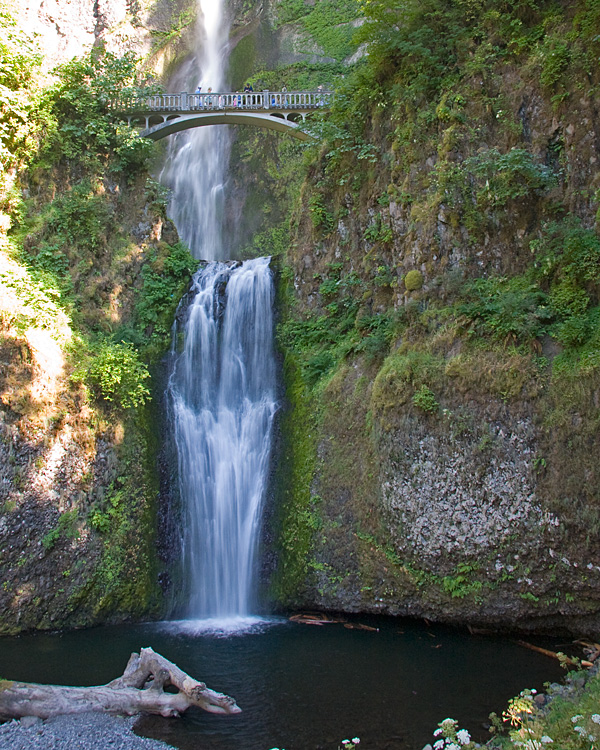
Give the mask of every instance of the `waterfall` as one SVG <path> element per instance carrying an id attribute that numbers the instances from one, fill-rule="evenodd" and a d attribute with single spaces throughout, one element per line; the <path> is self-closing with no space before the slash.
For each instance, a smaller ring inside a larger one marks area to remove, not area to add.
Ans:
<path id="1" fill-rule="evenodd" d="M 270 454 L 272 422 L 276 407 L 274 383 L 275 377 L 272 344 L 272 283 L 267 259 L 259 258 L 233 268 L 223 263 L 213 263 L 197 274 L 194 283 L 195 295 L 185 330 L 184 348 L 170 377 L 181 492 L 186 510 L 183 555 L 187 599 L 186 614 L 188 618 L 211 618 L 220 620 L 249 615 L 256 604 L 254 600 L 257 544 L 260 530 L 261 508 Z"/>
<path id="2" fill-rule="evenodd" d="M 189 247 L 195 257 L 212 260 L 229 257 L 222 241 L 223 199 L 230 154 L 230 141 L 227 128 L 222 126 L 198 127 L 172 136 L 169 142 L 167 157 L 159 179 L 172 189 L 168 210 L 182 239 Z M 183 65 L 174 82 L 175 90 L 195 91 L 199 85 L 205 94 L 209 88 L 216 92 L 225 89 L 225 59 L 229 27 L 223 8 L 224 0 L 199 0 L 199 13 L 201 21 L 198 31 L 198 53 Z"/>
<path id="3" fill-rule="evenodd" d="M 177 452 L 180 492 L 184 509 L 182 537 L 184 617 L 189 621 L 204 620 L 218 629 L 256 612 L 257 550 L 261 527 L 261 510 L 270 457 L 272 424 L 276 409 L 272 319 L 273 287 L 268 258 L 232 263 L 222 262 L 229 254 L 222 241 L 223 225 L 222 206 L 229 159 L 229 140 L 224 126 L 197 128 L 175 137 L 160 179 L 172 188 L 170 213 L 182 238 L 188 243 L 195 257 L 211 261 L 194 276 L 191 303 L 187 311 L 181 352 L 175 354 L 169 384 L 172 421 Z M 222 10 L 223 0 L 202 0 L 201 53 L 181 72 L 182 80 L 191 76 L 195 66 L 202 90 L 223 90 L 223 61 L 228 29 Z"/>

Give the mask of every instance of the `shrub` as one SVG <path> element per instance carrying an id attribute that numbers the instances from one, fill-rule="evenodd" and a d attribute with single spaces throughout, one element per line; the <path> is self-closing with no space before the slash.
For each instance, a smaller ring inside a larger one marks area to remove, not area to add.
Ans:
<path id="1" fill-rule="evenodd" d="M 547 331 L 548 325 L 554 315 L 549 307 L 547 295 L 535 284 L 525 277 L 516 277 L 509 279 L 502 277 L 479 278 L 465 285 L 466 301 L 456 306 L 457 312 L 471 323 L 469 333 L 479 335 L 488 335 L 501 340 L 511 339 L 522 341 L 538 337 Z"/>
<path id="2" fill-rule="evenodd" d="M 92 360 L 86 363 L 88 372 L 82 372 L 81 366 L 76 370 L 75 377 L 86 381 L 98 394 L 102 398 L 108 401 L 114 402 L 123 408 L 140 407 L 150 399 L 150 392 L 144 382 L 150 375 L 146 365 L 141 361 L 137 352 L 132 345 L 124 342 L 116 343 L 108 341 L 102 341 L 92 352 Z"/>
<path id="3" fill-rule="evenodd" d="M 42 538 L 41 543 L 46 551 L 50 551 L 56 544 L 62 536 L 68 539 L 73 539 L 78 537 L 79 533 L 76 527 L 78 514 L 76 509 L 62 513 L 55 528 L 50 531 Z"/>
<path id="4" fill-rule="evenodd" d="M 531 243 L 531 248 L 536 254 L 536 266 L 542 276 L 553 280 L 566 277 L 576 280 L 580 284 L 595 283 L 597 286 L 600 275 L 600 238 L 593 230 L 584 228 L 579 220 L 574 217 L 570 217 L 563 222 L 553 222 L 547 225 L 542 238 Z"/>
<path id="5" fill-rule="evenodd" d="M 110 205 L 104 196 L 95 194 L 93 186 L 89 180 L 83 180 L 74 186 L 73 189 L 60 196 L 53 202 L 48 223 L 48 229 L 53 234 L 64 244 L 70 244 L 90 249 L 94 249 L 103 243 L 109 230 L 109 223 L 111 215 Z"/>
<path id="6" fill-rule="evenodd" d="M 420 271 L 416 270 L 410 270 L 404 278 L 405 287 L 407 291 L 415 291 L 421 289 L 423 285 L 423 277 Z"/>
<path id="7" fill-rule="evenodd" d="M 427 413 L 432 413 L 438 410 L 439 404 L 436 399 L 434 394 L 426 385 L 422 385 L 412 396 L 412 403 L 418 408 Z"/>
<path id="8" fill-rule="evenodd" d="M 530 194 L 547 190 L 555 184 L 556 176 L 551 168 L 539 161 L 525 149 L 513 148 L 505 153 L 500 153 L 495 147 L 465 160 L 464 170 L 478 178 L 479 184 L 476 190 L 477 203 L 502 208 L 507 202 Z"/>
<path id="9" fill-rule="evenodd" d="M 327 209 L 325 205 L 323 196 L 316 194 L 310 198 L 309 205 L 310 213 L 314 227 L 321 230 L 326 234 L 330 233 L 334 227 L 334 219 L 332 214 Z"/>

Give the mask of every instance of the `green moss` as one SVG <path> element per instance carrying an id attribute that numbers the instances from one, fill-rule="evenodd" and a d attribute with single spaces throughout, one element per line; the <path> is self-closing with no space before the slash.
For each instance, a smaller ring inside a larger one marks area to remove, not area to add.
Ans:
<path id="1" fill-rule="evenodd" d="M 317 427 L 313 405 L 301 376 L 299 367 L 293 355 L 287 354 L 284 365 L 284 379 L 290 407 L 282 418 L 282 457 L 278 465 L 276 483 L 281 497 L 278 523 L 280 563 L 272 585 L 274 598 L 281 604 L 293 604 L 301 598 L 306 585 L 314 533 L 318 525 L 318 506 L 311 494 L 311 485 L 314 475 L 317 457 Z"/>
<path id="2" fill-rule="evenodd" d="M 424 282 L 422 273 L 415 269 L 408 272 L 404 278 L 405 287 L 407 291 L 414 291 L 418 290 L 422 288 Z"/>
<path id="3" fill-rule="evenodd" d="M 254 34 L 247 34 L 236 46 L 233 50 L 229 59 L 229 75 L 233 92 L 241 90 L 248 79 L 249 74 L 254 71 L 257 59 L 257 41 Z"/>
<path id="4" fill-rule="evenodd" d="M 433 355 L 423 351 L 412 349 L 403 349 L 388 356 L 376 376 L 371 397 L 371 408 L 374 415 L 380 415 L 406 404 L 417 388 L 429 385 L 435 386 L 439 382 L 443 368 L 443 360 Z"/>

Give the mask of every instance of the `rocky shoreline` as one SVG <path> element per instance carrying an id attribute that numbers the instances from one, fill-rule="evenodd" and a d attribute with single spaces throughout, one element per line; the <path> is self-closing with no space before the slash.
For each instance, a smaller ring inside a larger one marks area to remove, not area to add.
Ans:
<path id="1" fill-rule="evenodd" d="M 84 714 L 59 716 L 43 721 L 34 717 L 26 717 L 20 721 L 14 720 L 0 726 L 0 750 L 93 750 L 114 748 L 120 750 L 173 750 L 172 746 L 156 740 L 139 737 L 133 733 L 132 729 L 138 717 L 117 717 L 101 713 L 82 713 Z"/>

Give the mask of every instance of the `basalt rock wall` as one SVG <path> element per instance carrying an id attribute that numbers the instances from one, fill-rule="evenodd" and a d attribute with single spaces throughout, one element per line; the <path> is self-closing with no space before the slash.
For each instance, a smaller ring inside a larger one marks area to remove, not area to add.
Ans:
<path id="1" fill-rule="evenodd" d="M 344 92 L 346 113 L 334 106 L 333 123 L 347 132 L 329 135 L 309 166 L 291 221 L 292 232 L 284 263 L 283 323 L 280 330 L 290 402 L 284 421 L 291 444 L 280 486 L 282 500 L 280 574 L 275 583 L 276 598 L 293 606 L 412 615 L 482 627 L 594 631 L 600 623 L 598 424 L 600 393 L 595 323 L 573 338 L 566 334 L 575 310 L 557 300 L 567 287 L 580 289 L 583 315 L 596 316 L 600 262 L 597 228 L 599 138 L 597 75 L 577 62 L 574 46 L 559 73 L 549 75 L 545 56 L 558 33 L 581 33 L 584 8 L 564 5 L 554 31 L 524 52 L 513 54 L 502 23 L 493 31 L 462 15 L 469 41 L 444 60 L 456 78 L 419 99 L 416 90 L 428 84 L 403 77 L 407 59 L 383 57 L 377 19 L 372 18 L 372 61 Z M 492 62 L 476 64 L 485 37 L 496 45 Z M 541 19 L 545 10 L 538 4 L 539 16 L 512 16 L 524 27 Z M 572 264 L 590 261 L 590 273 L 581 275 Z M 357 128 L 358 102 L 370 112 Z"/>

